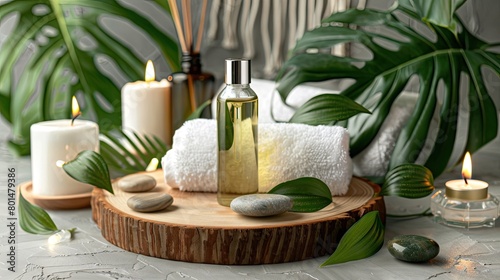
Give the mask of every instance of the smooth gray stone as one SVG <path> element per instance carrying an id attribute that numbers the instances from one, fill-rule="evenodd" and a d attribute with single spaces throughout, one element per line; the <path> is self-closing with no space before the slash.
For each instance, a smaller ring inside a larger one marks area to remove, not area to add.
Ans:
<path id="1" fill-rule="evenodd" d="M 285 212 L 291 209 L 293 205 L 292 200 L 288 197 L 283 195 L 273 194 L 252 194 L 240 196 L 232 200 L 230 206 L 232 210 L 240 214 L 248 216 L 259 217 L 277 215 Z"/>
<path id="2" fill-rule="evenodd" d="M 159 211 L 165 209 L 170 206 L 173 202 L 173 198 L 171 195 L 164 193 L 148 193 L 142 194 L 135 195 L 131 197 L 127 200 L 127 205 L 133 210 L 139 212 L 152 212 Z"/>
<path id="3" fill-rule="evenodd" d="M 390 253 L 396 258 L 403 261 L 416 263 L 429 261 L 438 255 L 440 250 L 439 246 L 436 241 L 433 240 L 426 237 L 415 235 L 400 235 L 395 237 L 389 241 L 387 247 Z"/>
<path id="4" fill-rule="evenodd" d="M 140 174 L 133 175 L 129 175 L 124 177 L 119 180 L 117 184 L 120 189 L 125 192 L 146 192 L 152 189 L 156 186 L 156 180 L 152 177 L 148 175 Z"/>

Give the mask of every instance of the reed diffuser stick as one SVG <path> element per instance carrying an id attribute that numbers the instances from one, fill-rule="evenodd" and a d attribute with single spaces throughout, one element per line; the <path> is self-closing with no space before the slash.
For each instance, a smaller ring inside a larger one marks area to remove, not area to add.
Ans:
<path id="1" fill-rule="evenodd" d="M 197 106 L 197 102 L 196 98 L 195 93 L 194 83 L 192 75 L 187 74 L 188 84 L 188 88 L 189 96 L 190 100 L 191 112 L 193 112 L 196 110 Z"/>
<path id="2" fill-rule="evenodd" d="M 188 50 L 184 36 L 180 19 L 179 12 L 177 5 L 176 0 L 168 0 L 169 5 L 170 5 L 174 21 L 174 24 L 176 28 L 178 35 L 180 44 L 183 52 L 187 54 Z"/>
<path id="3" fill-rule="evenodd" d="M 183 57 L 195 57 L 192 55 L 198 55 L 201 48 L 201 42 L 203 37 L 204 25 L 204 21 L 205 21 L 208 2 L 207 0 L 202 1 L 201 15 L 196 37 L 194 35 L 193 24 L 191 10 L 191 0 L 181 0 L 181 10 L 179 10 L 176 0 L 168 0 L 170 6 L 177 31 L 183 54 Z M 190 107 L 192 112 L 194 112 L 198 105 L 197 98 L 203 98 L 203 93 L 197 96 L 195 81 L 197 81 L 199 73 L 192 73 L 190 69 L 187 73 L 187 83 Z M 181 21 L 180 14 L 182 12 L 182 19 Z"/>
<path id="4" fill-rule="evenodd" d="M 188 47 L 188 51 L 190 52 L 192 51 L 193 41 L 192 34 L 191 13 L 191 5 L 189 0 L 182 0 L 182 11 L 183 17 L 184 27 L 186 38 L 186 44 Z"/>
<path id="5" fill-rule="evenodd" d="M 201 43 L 204 31 L 204 25 L 206 12 L 208 0 L 203 0 L 202 6 L 201 15 L 199 26 L 197 33 L 197 37 L 195 51 L 193 52 L 198 53 L 199 53 L 201 48 Z"/>

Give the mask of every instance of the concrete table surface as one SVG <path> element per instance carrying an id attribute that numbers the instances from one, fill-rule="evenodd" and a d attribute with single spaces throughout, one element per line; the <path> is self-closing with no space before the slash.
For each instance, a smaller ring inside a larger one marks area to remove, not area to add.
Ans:
<path id="1" fill-rule="evenodd" d="M 125 251 L 109 243 L 101 236 L 100 231 L 91 218 L 91 208 L 81 210 L 61 211 L 48 211 L 59 229 L 76 227 L 77 231 L 73 240 L 55 245 L 48 245 L 47 236 L 27 234 L 17 224 L 15 238 L 15 272 L 9 271 L 8 256 L 10 249 L 8 242 L 10 234 L 8 226 L 7 168 L 16 168 L 16 179 L 18 183 L 31 180 L 30 158 L 15 158 L 8 152 L 5 141 L 10 133 L 10 128 L 0 121 L 0 279 L 7 279 L 399 279 L 500 279 L 500 222 L 493 228 L 467 230 L 447 227 L 433 222 L 432 217 L 423 217 L 412 219 L 387 219 L 385 242 L 398 234 L 416 234 L 426 236 L 437 241 L 441 248 L 439 256 L 427 263 L 415 264 L 398 261 L 390 255 L 385 246 L 372 257 L 361 260 L 319 269 L 320 264 L 326 260 L 327 256 L 299 262 L 269 265 L 235 266 L 197 264 L 172 261 L 145 256 Z M 474 177 L 490 182 L 490 192 L 500 197 L 500 156 L 478 152 L 474 157 Z M 416 201 L 397 199 L 386 200 L 388 210 L 403 212 L 425 210 L 429 203 L 427 198 Z M 436 180 L 436 186 L 443 186 L 445 181 L 451 178 L 459 178 L 459 171 L 455 170 L 445 174 Z"/>

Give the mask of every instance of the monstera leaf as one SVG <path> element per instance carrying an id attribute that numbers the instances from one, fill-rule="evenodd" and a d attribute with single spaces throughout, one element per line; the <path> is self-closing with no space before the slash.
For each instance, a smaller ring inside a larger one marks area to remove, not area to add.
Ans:
<path id="1" fill-rule="evenodd" d="M 70 102 L 72 95 L 79 95 L 84 118 L 97 119 L 101 130 L 105 131 L 113 126 L 121 124 L 120 86 L 112 80 L 109 71 L 110 64 L 128 81 L 134 81 L 143 77 L 145 61 L 129 47 L 127 43 L 117 36 L 104 24 L 105 20 L 118 20 L 140 32 L 157 46 L 173 71 L 179 70 L 178 52 L 177 43 L 142 14 L 117 0 L 16 0 L 4 2 L 0 6 L 0 18 L 4 21 L 14 21 L 14 27 L 2 41 L 0 52 L 0 113 L 8 121 L 12 123 L 13 135 L 10 144 L 21 154 L 29 153 L 29 130 L 32 123 L 46 120 L 70 117 Z M 170 11 L 166 0 L 147 1 L 168 15 Z M 19 67 L 23 67 L 23 71 L 15 72 Z"/>
<path id="2" fill-rule="evenodd" d="M 500 45 L 486 43 L 471 34 L 453 11 L 464 1 L 456 1 L 448 6 L 450 10 L 440 10 L 444 14 L 452 13 L 453 19 L 439 25 L 434 24 L 437 12 L 427 5 L 443 1 L 411 1 L 405 0 L 388 11 L 366 10 L 350 10 L 334 14 L 323 21 L 323 25 L 305 34 L 297 43 L 292 57 L 285 63 L 279 81 L 278 90 L 284 102 L 292 88 L 301 83 L 346 78 L 354 79 L 354 83 L 340 94 L 352 99 L 372 112 L 372 114 L 360 114 L 344 122 L 336 122 L 347 127 L 351 135 L 351 152 L 353 156 L 367 147 L 377 134 L 388 114 L 393 103 L 414 76 L 419 80 L 419 96 L 411 116 L 398 138 L 391 158 L 389 170 L 403 163 L 414 163 L 426 145 L 432 148 L 424 164 L 437 176 L 445 169 L 451 156 L 457 136 L 459 108 L 469 108 L 468 116 L 460 115 L 462 119 L 468 120 L 467 142 L 464 149 L 473 152 L 496 137 L 498 124 L 495 106 L 487 91 L 483 71 L 491 71 L 500 75 L 500 55 L 492 51 L 491 47 Z M 354 43 L 370 52 L 370 58 L 348 57 L 336 57 L 321 50 L 341 43 Z M 421 21 L 420 15 L 427 15 L 428 19 L 420 26 L 421 30 L 427 26 L 427 36 L 413 29 L 415 25 L 408 22 L 408 17 L 415 21 Z M 466 79 L 468 83 L 467 94 L 460 97 L 459 88 Z M 430 125 L 433 118 L 437 119 L 437 127 Z M 317 118 L 325 118 L 322 112 L 318 110 Z M 350 29 L 351 25 L 358 25 L 360 29 Z M 315 52 L 307 51 L 311 49 L 320 50 Z M 424 12 L 417 9 L 424 6 Z"/>

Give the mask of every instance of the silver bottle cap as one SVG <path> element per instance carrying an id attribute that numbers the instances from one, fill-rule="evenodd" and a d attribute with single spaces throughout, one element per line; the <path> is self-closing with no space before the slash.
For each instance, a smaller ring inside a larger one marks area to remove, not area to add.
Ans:
<path id="1" fill-rule="evenodd" d="M 225 80 L 226 84 L 250 84 L 251 80 L 251 61 L 247 59 L 235 59 L 229 58 L 224 61 L 226 62 L 225 67 Z"/>

